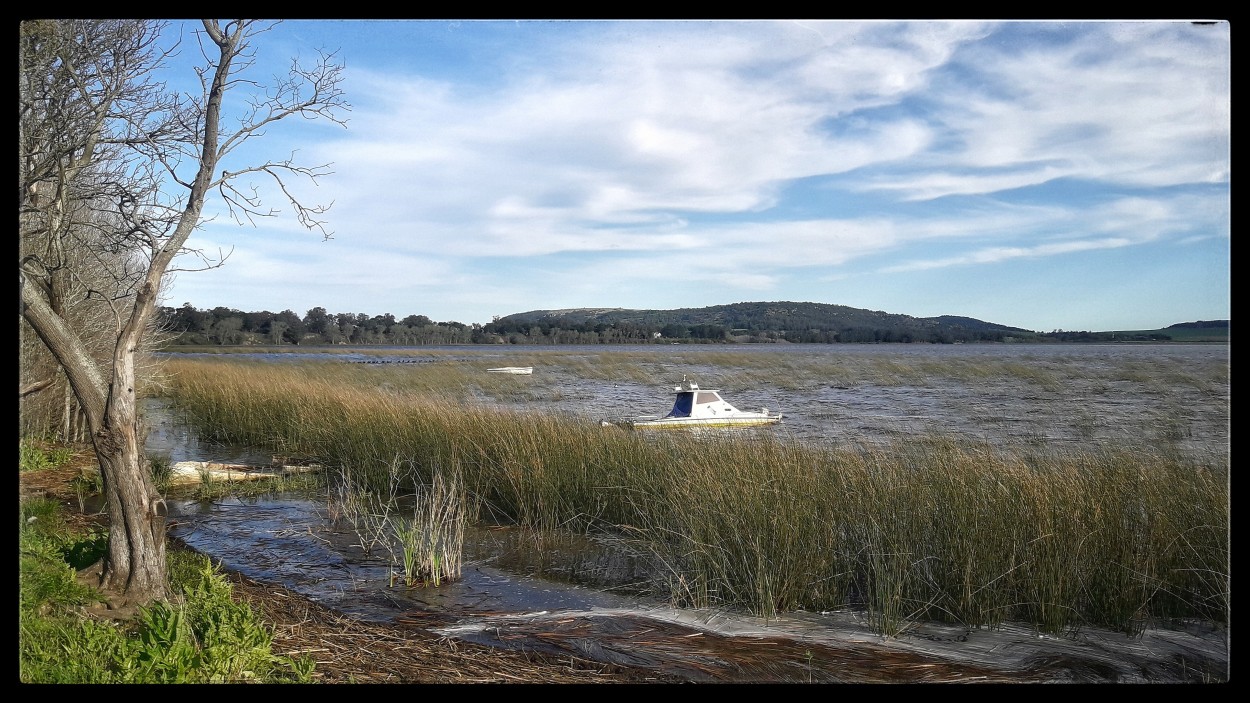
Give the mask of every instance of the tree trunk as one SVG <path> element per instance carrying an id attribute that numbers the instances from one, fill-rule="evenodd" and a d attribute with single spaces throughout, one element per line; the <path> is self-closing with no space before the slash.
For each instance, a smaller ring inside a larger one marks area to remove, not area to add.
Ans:
<path id="1" fill-rule="evenodd" d="M 134 419 L 127 420 L 126 414 L 134 415 L 132 410 L 113 408 L 105 428 L 93 434 L 93 438 L 101 470 L 110 519 L 108 550 L 99 584 L 103 591 L 122 594 L 126 601 L 144 603 L 167 599 L 165 537 L 167 512 L 165 503 L 154 486 L 138 446 Z"/>
<path id="2" fill-rule="evenodd" d="M 101 588 L 120 594 L 126 601 L 144 603 L 167 597 L 165 538 L 167 509 L 146 468 L 138 438 L 139 429 L 135 389 L 134 352 L 140 323 L 120 334 L 113 358 L 111 382 L 107 383 L 79 339 L 36 291 L 27 277 L 20 277 L 21 313 L 60 362 L 86 417 L 99 463 L 110 520 L 109 548 L 101 578 Z M 141 289 L 136 305 L 138 318 L 150 307 L 150 285 Z"/>

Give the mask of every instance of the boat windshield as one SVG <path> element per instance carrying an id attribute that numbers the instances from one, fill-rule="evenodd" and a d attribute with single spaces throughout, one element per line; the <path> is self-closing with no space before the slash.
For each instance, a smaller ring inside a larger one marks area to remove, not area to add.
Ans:
<path id="1" fill-rule="evenodd" d="M 695 394 L 691 392 L 678 393 L 672 410 L 668 416 L 671 417 L 689 417 L 691 414 Z"/>

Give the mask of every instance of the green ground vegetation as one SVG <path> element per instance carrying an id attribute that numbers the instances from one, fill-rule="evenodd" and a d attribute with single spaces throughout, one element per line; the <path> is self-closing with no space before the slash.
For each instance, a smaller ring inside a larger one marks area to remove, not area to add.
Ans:
<path id="1" fill-rule="evenodd" d="M 272 635 L 256 610 L 232 597 L 232 587 L 209 558 L 184 550 L 169 550 L 169 576 L 175 598 L 140 609 L 134 618 L 112 619 L 105 610 L 90 607 L 103 601 L 100 593 L 78 577 L 78 572 L 98 562 L 106 552 L 107 534 L 98 528 L 76 528 L 64 519 L 63 508 L 54 500 L 40 496 L 20 500 L 19 557 L 18 679 L 24 683 L 294 683 L 311 681 L 313 661 L 275 655 L 271 648 Z M 47 466 L 69 450 L 34 442 L 22 444 L 22 468 Z"/>

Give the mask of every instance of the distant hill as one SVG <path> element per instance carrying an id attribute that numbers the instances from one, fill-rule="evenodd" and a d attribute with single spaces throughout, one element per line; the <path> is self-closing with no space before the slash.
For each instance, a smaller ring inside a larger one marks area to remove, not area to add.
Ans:
<path id="1" fill-rule="evenodd" d="M 1228 342 L 1230 338 L 1230 320 L 1224 320 L 1200 321 L 1177 323 L 1159 331 L 1168 335 L 1173 341 L 1196 342 Z"/>
<path id="2" fill-rule="evenodd" d="M 1220 320 L 1206 321 L 1198 320 L 1200 321 L 1180 323 L 1171 325 L 1166 329 L 1192 329 L 1213 330 L 1224 329 L 1226 330 L 1230 328 L 1230 320 Z"/>
<path id="3" fill-rule="evenodd" d="M 747 302 L 698 308 L 684 308 L 669 310 L 646 310 L 615 308 L 594 308 L 526 311 L 499 318 L 486 328 L 505 333 L 527 325 L 548 326 L 563 329 L 585 329 L 597 326 L 631 326 L 659 331 L 662 337 L 744 341 L 838 342 L 922 342 L 1021 341 L 1037 338 L 1037 332 L 966 317 L 948 315 L 926 318 L 820 303 L 780 301 L 776 302 Z"/>
<path id="4" fill-rule="evenodd" d="M 1121 330 L 1094 332 L 1082 331 L 1057 331 L 1044 334 L 1041 341 L 1117 343 L 1128 342 L 1226 343 L 1230 341 L 1229 328 L 1229 320 L 1179 322 L 1164 328 L 1149 330 Z"/>

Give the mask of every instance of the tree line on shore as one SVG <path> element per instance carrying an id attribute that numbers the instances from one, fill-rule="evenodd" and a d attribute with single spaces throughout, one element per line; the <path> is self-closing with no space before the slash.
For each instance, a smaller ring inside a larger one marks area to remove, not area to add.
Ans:
<path id="1" fill-rule="evenodd" d="M 162 307 L 163 326 L 173 345 L 392 345 L 407 346 L 464 344 L 636 344 L 707 343 L 947 343 L 1028 341 L 1036 333 L 981 323 L 979 327 L 896 316 L 878 324 L 859 320 L 846 324 L 806 317 L 782 321 L 734 319 L 726 321 L 699 320 L 681 311 L 650 311 L 648 317 L 632 319 L 550 314 L 497 317 L 488 324 L 435 321 L 425 315 L 411 314 L 399 319 L 394 314 L 330 313 L 323 307 L 314 307 L 301 316 L 292 310 L 248 312 L 222 307 L 200 310 L 187 303 L 178 308 Z"/>
<path id="2" fill-rule="evenodd" d="M 247 312 L 225 307 L 199 310 L 187 302 L 179 308 L 161 307 L 161 321 L 172 345 L 382 345 L 405 346 L 472 344 L 530 344 L 553 345 L 587 344 L 758 343 L 998 343 L 1031 342 L 1086 343 L 1204 341 L 1227 340 L 1228 320 L 1180 323 L 1156 330 L 1090 332 L 1061 330 L 1042 333 L 958 316 L 923 318 L 816 303 L 741 303 L 703 308 L 667 310 L 540 310 L 497 317 L 487 324 L 438 321 L 417 313 L 399 319 L 394 314 L 330 313 L 323 307 L 314 307 L 301 316 L 292 310 Z"/>

